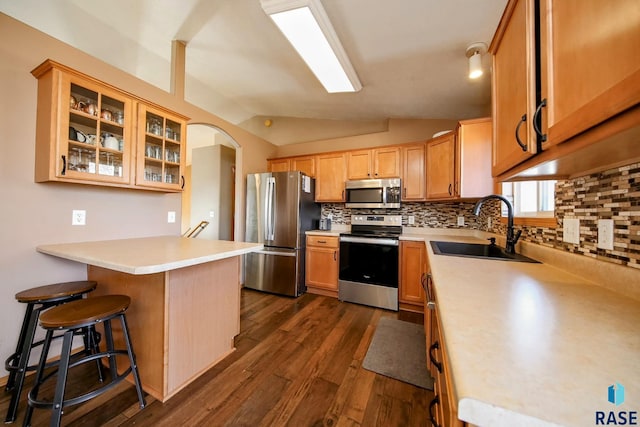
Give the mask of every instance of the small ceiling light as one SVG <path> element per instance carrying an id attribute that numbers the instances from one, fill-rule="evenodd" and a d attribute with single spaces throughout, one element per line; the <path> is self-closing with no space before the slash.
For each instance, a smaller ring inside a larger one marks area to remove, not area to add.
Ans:
<path id="1" fill-rule="evenodd" d="M 304 60 L 315 75 L 329 93 L 348 92 L 358 92 L 362 86 L 352 65 L 349 60 L 327 15 L 319 0 L 261 0 L 261 5 L 266 14 L 270 17 Z"/>
<path id="2" fill-rule="evenodd" d="M 466 51 L 466 55 L 469 60 L 469 75 L 468 75 L 470 79 L 476 79 L 483 75 L 482 60 L 482 54 L 487 51 L 487 47 L 485 43 L 479 42 L 470 45 Z"/>

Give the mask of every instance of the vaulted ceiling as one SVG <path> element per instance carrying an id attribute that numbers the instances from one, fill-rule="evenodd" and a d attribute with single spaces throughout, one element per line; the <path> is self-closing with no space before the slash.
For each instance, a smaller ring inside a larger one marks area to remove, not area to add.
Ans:
<path id="1" fill-rule="evenodd" d="M 381 121 L 391 118 L 434 119 L 460 119 L 484 116 L 490 114 L 490 72 L 477 80 L 468 80 L 466 49 L 473 42 L 483 42 L 489 45 L 507 0 L 322 0 L 325 9 L 363 85 L 363 89 L 356 93 L 328 94 L 261 8 L 259 0 L 58 0 L 51 2 L 36 0 L 0 0 L 0 11 L 165 90 L 169 90 L 172 39 L 186 41 L 186 83 L 185 96 L 188 101 L 233 123 L 241 125 L 253 119 L 282 117 L 326 121 Z M 490 58 L 484 55 L 484 69 L 490 71 Z"/>

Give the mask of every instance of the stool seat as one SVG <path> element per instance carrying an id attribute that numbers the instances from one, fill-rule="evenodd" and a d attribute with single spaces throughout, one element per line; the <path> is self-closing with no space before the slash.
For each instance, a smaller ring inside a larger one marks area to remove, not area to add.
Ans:
<path id="1" fill-rule="evenodd" d="M 36 303 L 55 300 L 63 298 L 67 298 L 92 291 L 97 287 L 97 281 L 74 281 L 42 286 L 29 289 L 20 292 L 15 295 L 16 300 L 23 303 Z"/>
<path id="2" fill-rule="evenodd" d="M 123 295 L 104 295 L 70 302 L 63 305 L 57 306 L 41 314 L 40 319 L 41 326 L 46 329 L 60 329 L 77 328 L 98 322 L 122 312 L 126 311 L 130 304 L 130 297 Z"/>

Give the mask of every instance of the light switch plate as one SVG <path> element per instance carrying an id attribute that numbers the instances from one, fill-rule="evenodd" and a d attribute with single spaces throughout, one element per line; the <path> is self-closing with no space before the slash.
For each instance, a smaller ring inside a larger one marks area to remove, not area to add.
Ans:
<path id="1" fill-rule="evenodd" d="M 458 216 L 457 219 L 457 225 L 460 226 L 464 226 L 465 224 L 465 220 L 464 216 Z"/>
<path id="2" fill-rule="evenodd" d="M 86 211 L 84 210 L 73 210 L 72 213 L 72 225 L 86 225 Z"/>
<path id="3" fill-rule="evenodd" d="M 614 221 L 611 219 L 599 219 L 598 222 L 598 240 L 597 247 L 602 249 L 609 250 L 613 250 L 614 230 Z"/>
<path id="4" fill-rule="evenodd" d="M 415 216 L 411 215 L 409 215 L 408 218 L 408 224 L 410 225 L 414 225 L 415 223 Z"/>
<path id="5" fill-rule="evenodd" d="M 168 211 L 167 222 L 170 223 L 175 223 L 176 219 L 176 212 L 174 211 Z"/>
<path id="6" fill-rule="evenodd" d="M 579 245 L 580 241 L 580 220 L 577 218 L 564 218 L 563 223 L 563 241 L 569 243 Z"/>

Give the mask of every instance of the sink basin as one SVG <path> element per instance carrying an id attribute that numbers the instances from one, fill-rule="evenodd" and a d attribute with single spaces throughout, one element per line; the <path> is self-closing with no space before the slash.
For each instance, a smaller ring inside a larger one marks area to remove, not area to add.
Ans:
<path id="1" fill-rule="evenodd" d="M 430 243 L 435 254 L 441 255 L 465 257 L 488 259 L 497 260 L 536 263 L 540 262 L 519 254 L 510 254 L 505 252 L 504 249 L 496 245 L 438 241 L 431 241 Z"/>

